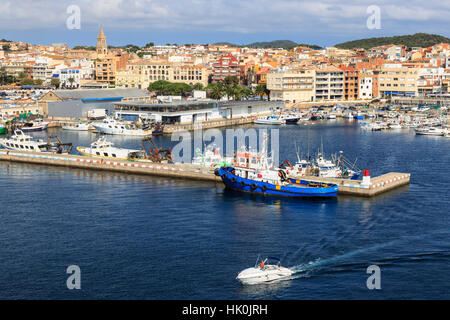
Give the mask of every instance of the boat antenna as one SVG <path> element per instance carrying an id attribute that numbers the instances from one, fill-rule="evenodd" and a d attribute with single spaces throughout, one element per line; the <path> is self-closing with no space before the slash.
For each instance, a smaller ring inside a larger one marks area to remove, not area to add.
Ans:
<path id="1" fill-rule="evenodd" d="M 296 140 L 294 141 L 295 145 L 296 153 L 298 162 L 300 162 L 299 150 L 296 144 Z"/>

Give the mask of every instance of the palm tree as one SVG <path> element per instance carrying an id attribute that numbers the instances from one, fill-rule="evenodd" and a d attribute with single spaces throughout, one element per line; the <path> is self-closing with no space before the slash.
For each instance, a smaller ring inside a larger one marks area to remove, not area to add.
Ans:
<path id="1" fill-rule="evenodd" d="M 224 93 L 224 89 L 221 84 L 215 83 L 215 84 L 211 84 L 208 86 L 210 99 L 211 98 L 214 99 L 219 100 L 223 97 Z"/>
<path id="2" fill-rule="evenodd" d="M 70 86 L 73 87 L 73 82 L 76 80 L 72 77 L 71 77 L 67 80 L 70 82 Z"/>
<path id="3" fill-rule="evenodd" d="M 266 85 L 262 84 L 258 84 L 260 85 L 256 86 L 255 90 L 255 94 L 260 96 L 260 100 L 263 100 L 263 96 L 267 94 L 267 92 Z"/>
<path id="4" fill-rule="evenodd" d="M 193 85 L 193 89 L 196 90 L 203 90 L 204 88 L 202 84 L 200 83 L 196 83 Z"/>

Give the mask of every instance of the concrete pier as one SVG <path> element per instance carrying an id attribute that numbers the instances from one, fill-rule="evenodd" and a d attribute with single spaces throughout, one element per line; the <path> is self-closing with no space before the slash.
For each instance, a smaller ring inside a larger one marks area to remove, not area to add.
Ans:
<path id="1" fill-rule="evenodd" d="M 403 173 L 391 172 L 377 177 L 371 178 L 369 184 L 365 184 L 360 180 L 353 180 L 338 178 L 329 178 L 309 176 L 310 177 L 299 177 L 296 179 L 309 180 L 320 182 L 332 183 L 338 185 L 339 189 L 339 194 L 355 195 L 358 196 L 369 197 L 377 195 L 410 183 L 410 173 Z"/>
<path id="2" fill-rule="evenodd" d="M 68 167 L 79 168 L 91 170 L 100 170 L 135 174 L 159 176 L 193 180 L 197 180 L 221 182 L 221 178 L 215 176 L 213 168 L 205 167 L 189 164 L 170 164 L 145 162 L 95 158 L 75 155 L 65 155 L 28 152 L 0 149 L 0 161 L 4 161 Z M 374 196 L 410 183 L 410 174 L 392 172 L 371 179 L 369 184 L 363 182 L 359 180 L 354 180 L 334 178 L 308 177 L 298 177 L 299 180 L 307 180 L 337 184 L 339 188 L 339 194 L 367 197 Z"/>

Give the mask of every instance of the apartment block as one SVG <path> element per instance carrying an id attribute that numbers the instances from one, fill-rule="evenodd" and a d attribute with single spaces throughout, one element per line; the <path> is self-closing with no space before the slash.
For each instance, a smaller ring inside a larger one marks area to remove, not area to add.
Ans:
<path id="1" fill-rule="evenodd" d="M 373 97 L 373 78 L 371 75 L 365 74 L 364 73 L 359 75 L 359 85 L 358 98 L 361 99 L 372 99 Z"/>
<path id="2" fill-rule="evenodd" d="M 400 64 L 384 64 L 381 68 L 378 78 L 379 84 L 378 82 L 379 97 L 385 97 L 395 95 L 417 95 L 418 68 L 414 66 L 407 66 Z"/>
<path id="3" fill-rule="evenodd" d="M 359 98 L 358 92 L 359 90 L 359 73 L 355 68 L 351 67 L 342 67 L 338 68 L 341 69 L 344 73 L 344 99 L 347 100 L 354 100 Z"/>
<path id="4" fill-rule="evenodd" d="M 324 66 L 326 67 L 315 68 L 315 101 L 334 100 L 340 100 L 344 99 L 344 71 L 334 66 Z"/>
<path id="5" fill-rule="evenodd" d="M 239 65 L 239 61 L 233 55 L 229 54 L 230 55 L 223 55 L 216 61 L 212 64 L 211 77 L 211 82 L 218 82 L 224 80 L 228 76 L 235 76 L 240 79 L 241 70 Z"/>
<path id="6" fill-rule="evenodd" d="M 270 90 L 270 94 L 271 100 L 278 100 L 292 102 L 314 101 L 314 94 L 315 96 L 314 85 L 315 71 L 312 69 L 289 69 L 285 70 L 279 69 L 267 74 L 267 89 Z"/>

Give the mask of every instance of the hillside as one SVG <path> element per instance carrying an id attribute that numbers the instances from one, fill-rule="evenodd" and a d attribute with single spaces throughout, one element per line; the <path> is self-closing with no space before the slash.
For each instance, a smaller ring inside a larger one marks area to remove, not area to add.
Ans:
<path id="1" fill-rule="evenodd" d="M 408 47 L 428 47 L 442 42 L 446 43 L 450 43 L 450 39 L 443 36 L 432 34 L 421 33 L 417 33 L 413 35 L 408 35 L 388 37 L 369 38 L 345 42 L 344 43 L 336 44 L 335 47 L 345 49 L 362 48 L 367 49 L 379 46 L 391 44 L 404 45 Z"/>
<path id="2" fill-rule="evenodd" d="M 242 45 L 237 45 L 227 42 L 219 42 L 214 44 L 221 45 L 226 45 L 240 47 L 261 48 L 283 48 L 290 49 L 294 47 L 301 46 L 310 47 L 308 48 L 315 49 L 319 49 L 323 48 L 317 45 L 303 44 L 299 44 L 293 41 L 289 40 L 273 40 L 275 41 L 270 41 L 256 42 L 248 44 Z"/>

